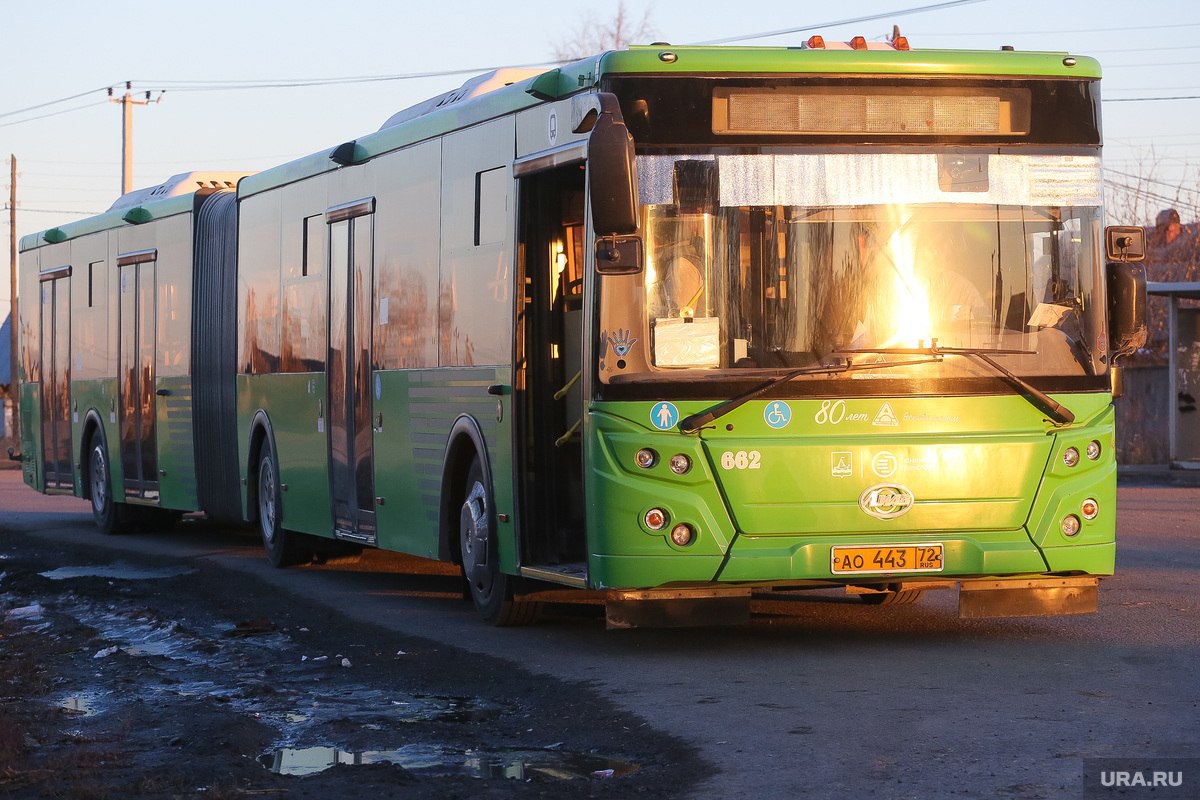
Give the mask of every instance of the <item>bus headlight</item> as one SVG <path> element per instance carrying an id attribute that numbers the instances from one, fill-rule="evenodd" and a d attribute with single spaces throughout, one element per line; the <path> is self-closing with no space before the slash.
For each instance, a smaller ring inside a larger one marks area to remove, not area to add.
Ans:
<path id="1" fill-rule="evenodd" d="M 1061 526 L 1063 534 L 1068 537 L 1075 537 L 1079 532 L 1081 525 L 1079 518 L 1073 515 L 1067 515 L 1062 521 Z"/>
<path id="2" fill-rule="evenodd" d="M 683 475 L 690 471 L 692 465 L 691 460 L 686 454 L 676 454 L 670 458 L 670 468 L 676 475 Z"/>
<path id="3" fill-rule="evenodd" d="M 1080 462 L 1080 454 L 1077 448 L 1073 447 L 1069 447 L 1064 450 L 1062 458 L 1067 467 L 1074 467 Z"/>
<path id="4" fill-rule="evenodd" d="M 658 455 L 653 449 L 647 448 L 643 448 L 638 450 L 635 456 L 635 463 L 641 468 L 648 469 L 654 466 L 658 460 Z"/>
<path id="5" fill-rule="evenodd" d="M 1092 440 L 1087 444 L 1085 452 L 1087 456 L 1090 460 L 1095 461 L 1098 459 L 1101 453 L 1101 446 L 1100 442 L 1096 440 Z"/>
<path id="6" fill-rule="evenodd" d="M 692 528 L 685 523 L 680 523 L 673 527 L 670 534 L 671 541 L 676 545 L 682 547 L 686 546 L 692 543 L 694 536 L 694 532 Z"/>

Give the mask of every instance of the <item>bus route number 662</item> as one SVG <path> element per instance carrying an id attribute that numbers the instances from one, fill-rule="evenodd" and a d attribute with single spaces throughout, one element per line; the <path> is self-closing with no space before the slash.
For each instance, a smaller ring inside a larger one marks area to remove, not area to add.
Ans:
<path id="1" fill-rule="evenodd" d="M 746 451 L 741 450 L 737 451 L 725 451 L 721 457 L 721 465 L 724 470 L 744 470 L 748 469 L 753 470 L 761 469 L 761 453 L 756 450 Z"/>

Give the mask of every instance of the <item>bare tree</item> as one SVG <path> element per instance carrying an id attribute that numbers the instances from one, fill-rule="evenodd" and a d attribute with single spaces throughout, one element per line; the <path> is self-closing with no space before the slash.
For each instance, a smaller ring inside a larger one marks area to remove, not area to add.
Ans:
<path id="1" fill-rule="evenodd" d="M 600 22 L 590 13 L 585 16 L 577 27 L 555 47 L 553 58 L 560 62 L 572 61 L 596 53 L 627 48 L 631 43 L 647 43 L 656 36 L 651 19 L 651 6 L 647 7 L 639 20 L 635 20 L 626 8 L 624 0 L 620 0 L 614 15 L 608 22 Z"/>

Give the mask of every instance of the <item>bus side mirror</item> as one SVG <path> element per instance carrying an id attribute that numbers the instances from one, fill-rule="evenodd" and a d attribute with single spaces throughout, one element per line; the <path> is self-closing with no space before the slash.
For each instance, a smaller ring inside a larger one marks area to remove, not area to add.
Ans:
<path id="1" fill-rule="evenodd" d="M 1105 245 L 1107 260 L 1115 262 L 1142 262 L 1145 258 L 1145 236 L 1144 229 L 1140 227 L 1124 226 L 1110 226 L 1105 229 Z"/>
<path id="2" fill-rule="evenodd" d="M 596 96 L 600 106 L 588 138 L 588 186 L 594 232 L 597 238 L 632 235 L 638 231 L 638 195 L 633 140 L 626 127 L 616 96 L 610 93 L 601 93 Z"/>
<path id="3" fill-rule="evenodd" d="M 1107 266 L 1109 313 L 1109 330 L 1111 354 L 1113 359 L 1129 355 L 1145 345 L 1148 336 L 1147 323 L 1147 301 L 1145 268 L 1141 263 L 1109 262 Z"/>
<path id="4" fill-rule="evenodd" d="M 641 237 L 631 236 L 608 236 L 596 239 L 595 268 L 599 273 L 613 275 L 637 273 L 641 271 L 643 262 L 643 250 Z"/>

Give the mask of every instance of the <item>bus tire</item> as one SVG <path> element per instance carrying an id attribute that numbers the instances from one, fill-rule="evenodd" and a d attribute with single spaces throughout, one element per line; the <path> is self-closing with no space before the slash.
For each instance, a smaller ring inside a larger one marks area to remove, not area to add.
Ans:
<path id="1" fill-rule="evenodd" d="M 89 492 L 94 522 L 99 530 L 105 534 L 111 535 L 128 531 L 131 527 L 131 517 L 129 507 L 125 504 L 115 502 L 114 498 L 106 444 L 102 433 L 97 429 L 91 434 L 88 450 L 88 470 Z"/>
<path id="2" fill-rule="evenodd" d="M 268 440 L 263 443 L 257 469 L 257 511 L 258 523 L 266 556 L 272 566 L 280 568 L 300 563 L 305 560 L 305 555 L 297 545 L 296 536 L 285 531 L 282 525 L 283 521 L 281 487 L 276 459 L 272 443 Z"/>
<path id="3" fill-rule="evenodd" d="M 532 624 L 537 618 L 540 604 L 513 597 L 513 578 L 500 571 L 494 506 L 480 461 L 476 457 L 468 471 L 462 494 L 463 499 L 459 521 L 459 539 L 463 577 L 476 610 L 485 622 L 497 626 L 518 626 Z"/>

